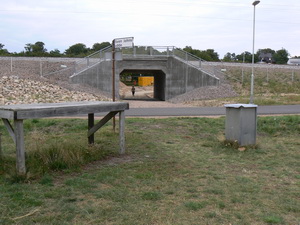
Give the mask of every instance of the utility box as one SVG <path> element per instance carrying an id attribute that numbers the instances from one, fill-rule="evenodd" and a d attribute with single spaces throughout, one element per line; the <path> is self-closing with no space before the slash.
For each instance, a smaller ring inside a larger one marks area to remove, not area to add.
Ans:
<path id="1" fill-rule="evenodd" d="M 257 119 L 257 105 L 251 104 L 225 104 L 226 110 L 226 117 L 225 132 L 225 136 L 226 140 L 233 141 L 237 141 L 241 146 L 252 145 L 256 145 Z"/>

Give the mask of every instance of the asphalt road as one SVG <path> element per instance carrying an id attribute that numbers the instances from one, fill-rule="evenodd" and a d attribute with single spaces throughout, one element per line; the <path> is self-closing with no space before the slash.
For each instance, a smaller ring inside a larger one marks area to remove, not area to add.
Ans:
<path id="1" fill-rule="evenodd" d="M 181 107 L 179 108 L 131 108 L 125 112 L 125 115 L 131 117 L 159 117 L 176 116 L 180 117 L 191 116 L 221 116 L 226 114 L 226 108 L 224 107 Z M 258 106 L 257 111 L 259 115 L 270 115 L 291 114 L 296 114 L 300 115 L 300 105 L 277 105 L 275 106 Z"/>

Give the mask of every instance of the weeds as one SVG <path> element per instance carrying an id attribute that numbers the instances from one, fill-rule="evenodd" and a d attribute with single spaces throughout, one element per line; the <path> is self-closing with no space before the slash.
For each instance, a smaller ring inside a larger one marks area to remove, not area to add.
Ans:
<path id="1" fill-rule="evenodd" d="M 162 198 L 162 194 L 159 192 L 146 192 L 142 194 L 142 199 L 147 200 L 156 201 L 161 199 Z"/>
<path id="2" fill-rule="evenodd" d="M 25 125 L 26 135 L 25 139 L 26 143 L 26 159 L 27 173 L 25 177 L 19 177 L 13 168 L 14 154 L 13 155 L 14 147 L 13 145 L 3 147 L 7 148 L 5 155 L 1 160 L 0 173 L 10 174 L 9 176 L 11 181 L 16 183 L 37 177 L 41 177 L 45 174 L 52 171 L 73 170 L 75 171 L 80 169 L 80 167 L 90 162 L 103 159 L 110 155 L 116 154 L 111 151 L 111 150 L 114 145 L 106 149 L 104 148 L 105 143 L 100 144 L 99 142 L 89 146 L 86 139 L 86 125 L 83 124 L 84 120 L 76 120 L 75 124 L 73 119 L 67 120 L 48 120 L 31 120 L 25 121 Z M 109 131 L 103 135 L 109 136 L 112 131 Z M 68 126 L 65 124 L 73 124 Z M 73 131 L 72 135 L 69 134 Z M 116 136 L 115 134 L 111 136 Z"/>
<path id="3" fill-rule="evenodd" d="M 190 210 L 194 210 L 194 211 L 202 209 L 205 207 L 206 207 L 207 203 L 208 202 L 187 202 L 186 204 L 185 202 L 185 207 Z"/>

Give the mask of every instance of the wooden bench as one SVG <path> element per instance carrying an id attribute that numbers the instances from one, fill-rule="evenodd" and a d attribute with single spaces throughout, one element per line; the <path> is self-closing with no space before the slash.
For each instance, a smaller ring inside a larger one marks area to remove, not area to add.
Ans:
<path id="1" fill-rule="evenodd" d="M 94 102 L 76 102 L 54 103 L 28 104 L 0 106 L 0 115 L 6 127 L 16 146 L 16 163 L 17 173 L 21 175 L 26 173 L 25 158 L 25 149 L 24 138 L 23 119 L 29 119 L 51 117 L 57 117 L 81 115 L 88 115 L 88 144 L 94 144 L 94 133 L 99 129 L 118 113 L 119 113 L 119 130 L 120 154 L 125 153 L 125 137 L 124 133 L 125 127 L 125 110 L 129 109 L 129 104 L 120 102 L 106 102 L 96 101 Z M 108 114 L 101 119 L 98 123 L 94 124 L 94 113 L 108 112 Z M 9 120 L 13 120 L 13 125 L 11 124 Z"/>

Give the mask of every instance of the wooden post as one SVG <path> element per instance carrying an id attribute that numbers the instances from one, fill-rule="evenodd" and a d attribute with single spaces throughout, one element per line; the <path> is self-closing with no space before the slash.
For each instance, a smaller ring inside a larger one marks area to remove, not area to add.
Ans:
<path id="1" fill-rule="evenodd" d="M 124 154 L 125 152 L 125 113 L 124 111 L 120 111 L 119 114 L 119 134 L 120 150 L 120 154 Z"/>
<path id="2" fill-rule="evenodd" d="M 115 40 L 113 40 L 112 43 L 112 99 L 114 103 L 115 101 Z M 115 117 L 113 117 L 113 129 L 115 133 Z"/>
<path id="3" fill-rule="evenodd" d="M 94 123 L 94 114 L 88 114 L 88 129 L 89 131 L 92 127 L 93 129 Z M 90 144 L 94 144 L 94 134 L 93 134 L 89 136 L 88 139 L 88 143 Z"/>
<path id="4" fill-rule="evenodd" d="M 14 121 L 14 127 L 16 142 L 16 165 L 17 173 L 20 175 L 24 175 L 26 174 L 25 157 L 25 150 L 24 135 L 23 124 L 23 120 L 19 120 L 17 119 L 15 120 Z"/>

